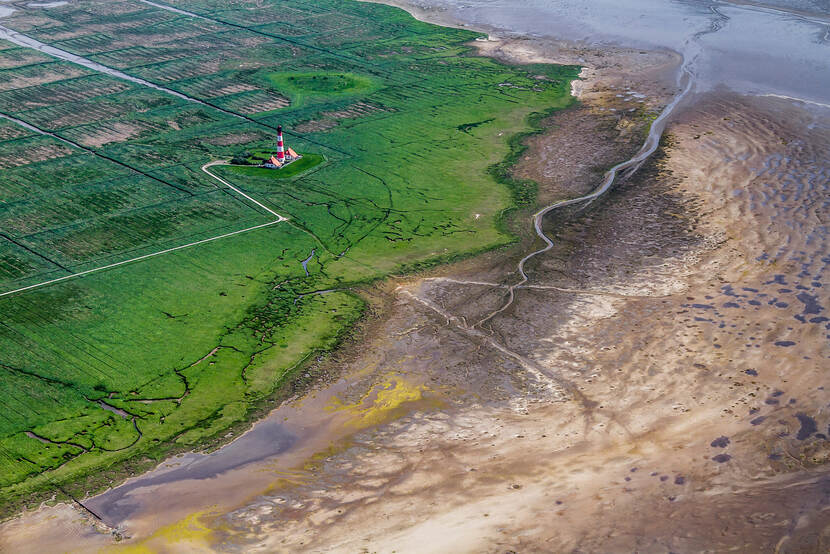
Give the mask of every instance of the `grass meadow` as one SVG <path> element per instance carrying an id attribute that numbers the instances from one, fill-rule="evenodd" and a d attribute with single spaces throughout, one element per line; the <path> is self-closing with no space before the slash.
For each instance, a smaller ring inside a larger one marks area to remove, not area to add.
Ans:
<path id="1" fill-rule="evenodd" d="M 335 346 L 361 316 L 365 304 L 354 291 L 365 282 L 512 242 L 499 221 L 504 211 L 529 200 L 520 185 L 500 183 L 491 168 L 516 151 L 511 138 L 530 129 L 528 117 L 569 104 L 569 85 L 579 68 L 536 65 L 513 67 L 473 55 L 468 43 L 479 35 L 418 22 L 400 9 L 348 0 L 267 1 L 167 0 L 167 4 L 200 15 L 192 18 L 133 0 L 81 0 L 64 6 L 18 10 L 3 24 L 52 45 L 183 94 L 192 101 L 0 41 L 0 112 L 50 134 L 42 134 L 0 118 L 0 293 L 267 223 L 274 217 L 200 170 L 206 162 L 273 149 L 278 124 L 286 129 L 286 144 L 307 157 L 281 171 L 215 165 L 210 170 L 290 221 L 0 298 L 0 392 L 6 403 L 0 415 L 0 490 L 6 512 L 56 492 L 79 496 L 160 459 L 175 449 L 195 448 L 226 433 L 279 391 L 305 363 Z"/>

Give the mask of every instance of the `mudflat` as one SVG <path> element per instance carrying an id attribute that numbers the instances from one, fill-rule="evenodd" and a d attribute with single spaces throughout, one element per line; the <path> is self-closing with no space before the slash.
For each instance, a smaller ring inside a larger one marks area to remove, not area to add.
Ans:
<path id="1" fill-rule="evenodd" d="M 246 435 L 215 453 L 171 458 L 154 471 L 85 502 L 103 516 L 106 527 L 66 505 L 39 510 L 2 526 L 0 542 L 12 550 L 113 547 L 113 529 L 127 544 L 153 551 L 375 551 L 379 552 L 514 551 L 728 551 L 824 552 L 830 538 L 826 369 L 830 323 L 827 273 L 830 257 L 826 228 L 830 149 L 830 115 L 820 104 L 721 90 L 700 91 L 674 111 L 658 151 L 595 200 L 550 212 L 541 225 L 554 247 L 527 262 L 528 281 L 518 288 L 517 262 L 543 245 L 530 224 L 535 208 L 519 212 L 508 224 L 522 238 L 518 244 L 419 275 L 393 278 L 364 289 L 370 314 L 353 340 L 311 371 L 340 377 L 276 409 Z M 672 73 L 684 62 L 675 53 L 498 36 L 495 30 L 490 40 L 476 42 L 481 52 L 514 63 L 583 61 L 585 80 L 574 84 L 580 103 L 545 119 L 546 133 L 531 138 L 511 174 L 538 183 L 538 207 L 591 192 L 608 168 L 631 157 L 641 148 L 650 123 L 681 90 Z M 435 12 L 422 7 L 415 15 L 432 18 Z M 256 460 L 264 443 L 274 448 Z"/>

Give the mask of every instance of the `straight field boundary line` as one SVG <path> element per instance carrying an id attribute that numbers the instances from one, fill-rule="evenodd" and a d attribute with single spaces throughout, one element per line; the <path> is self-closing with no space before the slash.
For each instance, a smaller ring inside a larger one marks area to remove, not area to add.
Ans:
<path id="1" fill-rule="evenodd" d="M 208 168 L 219 165 L 229 165 L 228 161 L 213 161 L 202 166 L 201 170 L 224 185 L 268 212 L 278 218 L 277 222 L 287 220 L 287 218 L 279 214 L 248 195 L 236 187 L 225 180 L 210 172 Z"/>
<path id="2" fill-rule="evenodd" d="M 1 298 L 81 277 L 167 254 L 248 232 L 272 226 L 288 220 L 288 218 L 281 215 L 250 196 L 228 182 L 209 171 L 210 167 L 218 165 L 227 165 L 227 161 L 214 161 L 204 165 L 200 169 L 233 191 L 266 211 L 277 218 L 273 221 L 239 230 L 200 240 L 129 259 L 105 265 L 57 278 L 9 291 L 0 293 Z"/>
<path id="3" fill-rule="evenodd" d="M 0 31 L 4 31 L 4 38 L 10 42 L 92 70 L 98 73 L 144 86 L 172 95 L 183 100 L 213 109 L 235 118 L 240 119 L 271 130 L 276 129 L 271 125 L 251 116 L 228 110 L 210 102 L 193 97 L 155 83 L 83 57 L 42 42 L 32 37 L 0 24 Z M 289 135 L 297 137 L 307 142 L 350 157 L 350 153 L 337 148 L 298 134 L 286 131 Z M 190 16 L 235 27 L 234 25 L 188 12 L 184 12 Z M 162 9 L 171 9 L 164 5 L 144 2 Z M 244 26 L 235 25 L 236 27 L 250 31 L 257 32 Z M 181 13 L 181 10 L 173 10 Z"/>

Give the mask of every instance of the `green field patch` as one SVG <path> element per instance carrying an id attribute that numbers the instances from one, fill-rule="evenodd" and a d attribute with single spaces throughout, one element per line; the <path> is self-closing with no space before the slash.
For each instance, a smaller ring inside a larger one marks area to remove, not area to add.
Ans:
<path id="1" fill-rule="evenodd" d="M 42 129 L 53 130 L 118 119 L 136 114 L 143 114 L 151 110 L 167 107 L 176 106 L 180 109 L 187 106 L 186 102 L 164 93 L 150 89 L 131 89 L 118 93 L 111 94 L 97 98 L 93 102 L 86 99 L 47 106 L 42 108 L 29 110 L 19 116 L 26 121 Z"/>
<path id="2" fill-rule="evenodd" d="M 14 75 L 0 87 L 0 110 L 8 113 L 19 114 L 27 110 L 41 107 L 82 100 L 90 100 L 96 97 L 113 94 L 134 88 L 132 84 L 126 81 L 99 74 L 88 75 L 90 71 L 73 64 L 56 62 L 13 70 L 14 74 L 25 71 L 42 74 L 28 76 Z"/>
<path id="3" fill-rule="evenodd" d="M 97 34 L 92 34 L 57 42 L 55 46 L 59 48 L 76 54 L 85 56 L 91 54 L 117 49 L 120 45 L 120 41 L 114 37 L 99 33 Z"/>
<path id="4" fill-rule="evenodd" d="M 60 275 L 66 274 L 54 265 L 6 239 L 0 239 L 0 285 L 3 291 L 10 289 L 18 285 L 23 278 L 37 275 L 56 274 Z"/>
<path id="5" fill-rule="evenodd" d="M 370 93 L 379 87 L 379 83 L 371 77 L 351 73 L 329 72 L 307 72 L 303 73 L 285 72 L 265 74 L 265 78 L 277 91 L 288 96 L 291 100 L 292 105 L 299 107 L 309 102 L 322 99 L 328 100 L 346 96 L 353 96 Z"/>
<path id="6" fill-rule="evenodd" d="M 40 250 L 51 252 L 55 258 L 67 265 L 90 264 L 102 265 L 172 247 L 264 223 L 273 219 L 272 215 L 236 196 L 218 190 L 209 194 L 185 198 L 122 212 L 53 230 L 27 235 L 27 242 Z"/>
<path id="7" fill-rule="evenodd" d="M 267 23 L 253 27 L 259 31 L 280 36 L 294 37 L 306 34 L 306 30 L 290 23 L 279 21 L 271 23 Z"/>
<path id="8" fill-rule="evenodd" d="M 156 63 L 189 57 L 190 51 L 184 48 L 179 48 L 174 46 L 153 48 L 145 46 L 135 46 L 127 48 L 87 56 L 88 58 L 113 68 L 119 69 L 123 70 L 138 65 L 144 65 L 148 63 Z"/>
<path id="9" fill-rule="evenodd" d="M 192 4 L 188 7 L 198 13 L 210 14 L 223 20 L 246 26 L 255 27 L 270 22 L 284 22 L 307 27 L 301 23 L 308 19 L 315 17 L 320 13 L 326 11 L 326 6 L 319 7 L 312 3 L 305 2 L 301 5 L 293 7 L 280 4 L 278 9 L 262 9 L 262 6 L 253 2 L 244 2 L 243 9 L 229 10 L 227 3 L 206 3 Z"/>
<path id="10" fill-rule="evenodd" d="M 267 90 L 253 90 L 225 96 L 216 99 L 213 103 L 216 105 L 228 110 L 248 115 L 273 111 L 282 109 L 288 107 L 291 103 L 289 98 L 278 92 Z"/>
<path id="11" fill-rule="evenodd" d="M 66 79 L 71 79 L 84 75 L 88 75 L 93 72 L 81 66 L 64 62 L 53 61 L 49 63 L 44 63 L 0 70 L 0 97 L 17 96 L 11 93 L 16 90 L 32 87 L 48 87 L 48 83 L 56 83 Z M 10 109 L 4 109 L 5 112 L 14 111 L 15 105 L 10 105 Z"/>
<path id="12" fill-rule="evenodd" d="M 0 459 L 0 486 L 8 486 L 26 479 L 42 474 L 44 470 L 57 468 L 84 452 L 83 449 L 76 446 L 61 444 L 54 444 L 36 439 L 23 432 L 0 439 L 0 448 L 7 455 L 7 459 Z M 13 460 L 17 463 L 9 463 L 9 459 Z"/>
<path id="13" fill-rule="evenodd" d="M 4 170 L 28 165 L 34 163 L 72 155 L 78 152 L 67 144 L 47 136 L 39 135 L 33 135 L 16 140 L 0 143 L 0 169 Z"/>
<path id="14" fill-rule="evenodd" d="M 24 240 L 31 235 L 60 230 L 65 227 L 91 222 L 145 207 L 182 199 L 185 194 L 141 175 L 134 175 L 126 178 L 106 180 L 85 186 L 46 192 L 39 196 L 25 195 L 0 207 L 0 214 L 4 221 L 6 231 Z"/>
<path id="15" fill-rule="evenodd" d="M 52 62 L 53 58 L 45 54 L 26 48 L 20 48 L 16 49 L 10 49 L 4 50 L 2 56 L 0 56 L 0 69 L 8 69 L 30 65 Z"/>
<path id="16" fill-rule="evenodd" d="M 101 427 L 111 425 L 118 416 L 89 401 L 80 414 L 73 417 L 52 422 L 48 425 L 33 427 L 30 432 L 37 437 L 60 443 L 72 443 L 69 445 L 83 449 L 92 449 L 95 445 L 96 434 Z"/>
<path id="17" fill-rule="evenodd" d="M 10 203 L 17 200 L 25 199 L 48 198 L 49 195 L 81 185 L 94 185 L 104 181 L 116 181 L 122 178 L 137 178 L 139 174 L 83 151 L 75 150 L 71 156 L 49 158 L 40 162 L 31 163 L 24 166 L 3 170 L 3 177 L 0 181 L 0 200 Z M 0 157 L 8 152 L 0 144 Z"/>
<path id="18" fill-rule="evenodd" d="M 2 118 L 0 118 L 0 143 L 7 141 L 15 140 L 19 138 L 35 135 L 37 133 L 10 121 Z"/>

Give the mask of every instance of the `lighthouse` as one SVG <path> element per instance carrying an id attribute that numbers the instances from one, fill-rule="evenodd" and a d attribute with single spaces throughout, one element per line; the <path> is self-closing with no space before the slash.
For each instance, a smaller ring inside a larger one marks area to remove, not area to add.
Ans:
<path id="1" fill-rule="evenodd" d="M 280 169 L 293 162 L 304 157 L 290 148 L 286 149 L 285 147 L 281 124 L 277 128 L 277 148 L 275 153 L 270 153 L 269 158 L 261 163 L 260 167 L 271 169 Z"/>
<path id="2" fill-rule="evenodd" d="M 285 154 L 283 136 L 282 131 L 282 127 L 280 124 L 277 128 L 277 147 L 276 158 L 281 164 L 285 164 Z"/>

